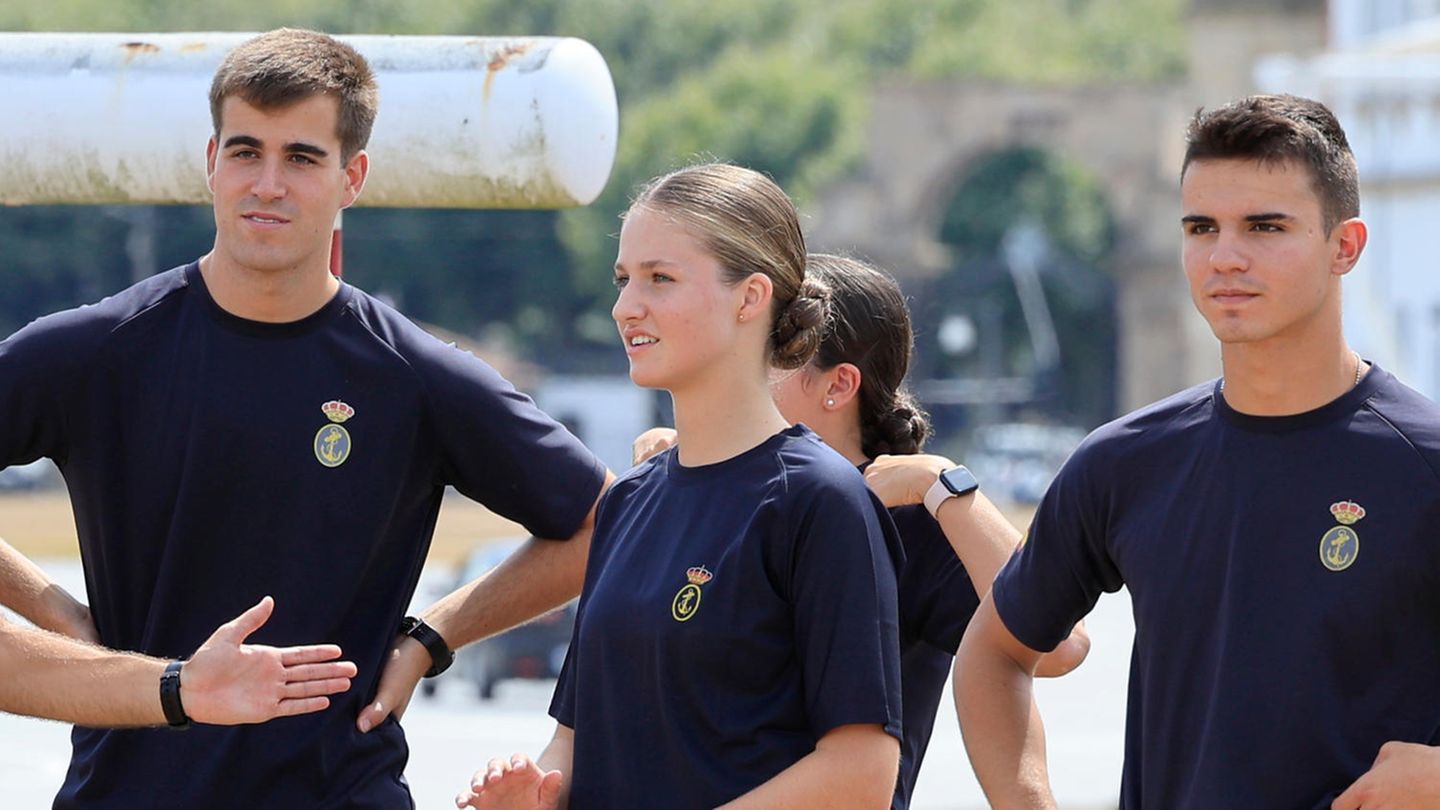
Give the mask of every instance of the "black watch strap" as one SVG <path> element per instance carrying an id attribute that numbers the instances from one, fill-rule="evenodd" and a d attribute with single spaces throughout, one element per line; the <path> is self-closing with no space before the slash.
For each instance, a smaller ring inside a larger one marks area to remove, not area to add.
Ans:
<path id="1" fill-rule="evenodd" d="M 425 677 L 434 677 L 445 671 L 453 663 L 454 654 L 441 635 L 421 619 L 413 616 L 407 616 L 401 621 L 400 634 L 410 637 L 422 644 L 430 654 L 433 666 L 425 673 Z"/>
<path id="2" fill-rule="evenodd" d="M 176 660 L 167 665 L 160 678 L 160 698 L 161 706 L 169 726 L 174 729 L 181 730 L 188 729 L 192 724 L 184 709 L 180 694 L 181 682 L 181 670 L 184 662 Z"/>

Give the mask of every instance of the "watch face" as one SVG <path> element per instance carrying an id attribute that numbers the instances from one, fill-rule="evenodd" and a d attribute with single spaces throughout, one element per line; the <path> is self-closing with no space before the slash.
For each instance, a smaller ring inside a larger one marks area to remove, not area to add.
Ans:
<path id="1" fill-rule="evenodd" d="M 940 473 L 940 479 L 948 490 L 955 495 L 962 495 L 977 490 L 979 486 L 978 481 L 970 471 L 963 465 Z"/>

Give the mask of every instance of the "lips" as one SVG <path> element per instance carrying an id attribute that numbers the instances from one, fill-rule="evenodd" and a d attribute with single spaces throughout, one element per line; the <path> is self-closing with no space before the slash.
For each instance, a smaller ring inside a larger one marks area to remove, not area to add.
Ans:
<path id="1" fill-rule="evenodd" d="M 274 213 L 259 211 L 248 211 L 241 214 L 241 218 L 252 225 L 264 228 L 277 227 L 289 224 L 290 220 L 283 216 Z"/>
<path id="2" fill-rule="evenodd" d="M 624 331 L 621 336 L 627 354 L 632 356 L 658 344 L 659 338 L 640 331 Z"/>

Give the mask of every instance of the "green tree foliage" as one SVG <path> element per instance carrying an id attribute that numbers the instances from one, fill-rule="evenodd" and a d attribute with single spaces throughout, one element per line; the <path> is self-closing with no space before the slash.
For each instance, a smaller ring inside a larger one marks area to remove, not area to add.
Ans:
<path id="1" fill-rule="evenodd" d="M 264 4 L 197 4 L 186 0 L 57 0 L 0 5 L 0 29 L 92 31 L 263 30 L 281 25 L 309 26 L 338 33 L 574 35 L 591 41 L 605 55 L 615 78 L 621 111 L 619 151 L 609 187 L 592 207 L 566 212 L 357 211 L 347 218 L 347 274 L 360 285 L 394 296 L 411 315 L 471 334 L 499 325 L 536 357 L 547 362 L 589 357 L 576 346 L 608 344 L 614 337 L 606 315 L 614 293 L 608 285 L 619 216 L 634 188 L 653 175 L 699 159 L 726 159 L 767 171 L 804 205 L 815 190 L 851 171 L 862 151 L 867 98 L 878 80 L 988 79 L 1059 84 L 1162 80 L 1182 71 L 1181 0 L 726 0 L 478 0 L 424 4 L 395 0 L 277 0 Z M 119 260 L 114 225 L 87 209 L 0 209 L 0 287 L 6 291 L 0 329 L 57 305 L 56 287 L 74 291 L 79 300 L 121 286 L 125 273 L 99 269 Z M 205 219 L 183 209 L 165 209 L 161 265 L 183 262 L 207 239 Z"/>

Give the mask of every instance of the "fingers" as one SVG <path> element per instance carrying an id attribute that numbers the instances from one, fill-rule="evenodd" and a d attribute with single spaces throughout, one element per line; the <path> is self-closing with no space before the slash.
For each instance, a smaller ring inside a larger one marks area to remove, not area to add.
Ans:
<path id="1" fill-rule="evenodd" d="M 280 689 L 282 699 L 296 699 L 335 694 L 346 691 L 351 687 L 351 680 L 347 677 L 334 677 L 336 678 L 318 679 L 287 683 Z"/>
<path id="2" fill-rule="evenodd" d="M 221 626 L 212 637 L 221 640 L 238 645 L 265 624 L 273 612 L 274 606 L 274 599 L 267 595 L 256 604 L 234 619 Z"/>
<path id="3" fill-rule="evenodd" d="M 363 709 L 357 719 L 357 727 L 363 734 L 382 723 L 389 713 L 386 703 L 378 699 Z"/>
<path id="4" fill-rule="evenodd" d="M 326 709 L 331 704 L 327 697 L 307 697 L 309 698 L 285 699 L 279 702 L 276 707 L 276 717 L 299 715 L 316 712 Z"/>
<path id="5" fill-rule="evenodd" d="M 355 676 L 358 670 L 354 663 L 347 661 L 334 662 L 298 665 L 286 667 L 284 671 L 285 681 L 290 683 L 338 678 L 351 678 Z"/>
<path id="6" fill-rule="evenodd" d="M 339 657 L 342 653 L 341 647 L 333 644 L 318 644 L 305 646 L 289 647 L 280 649 L 282 664 L 288 667 L 332 660 Z"/>

